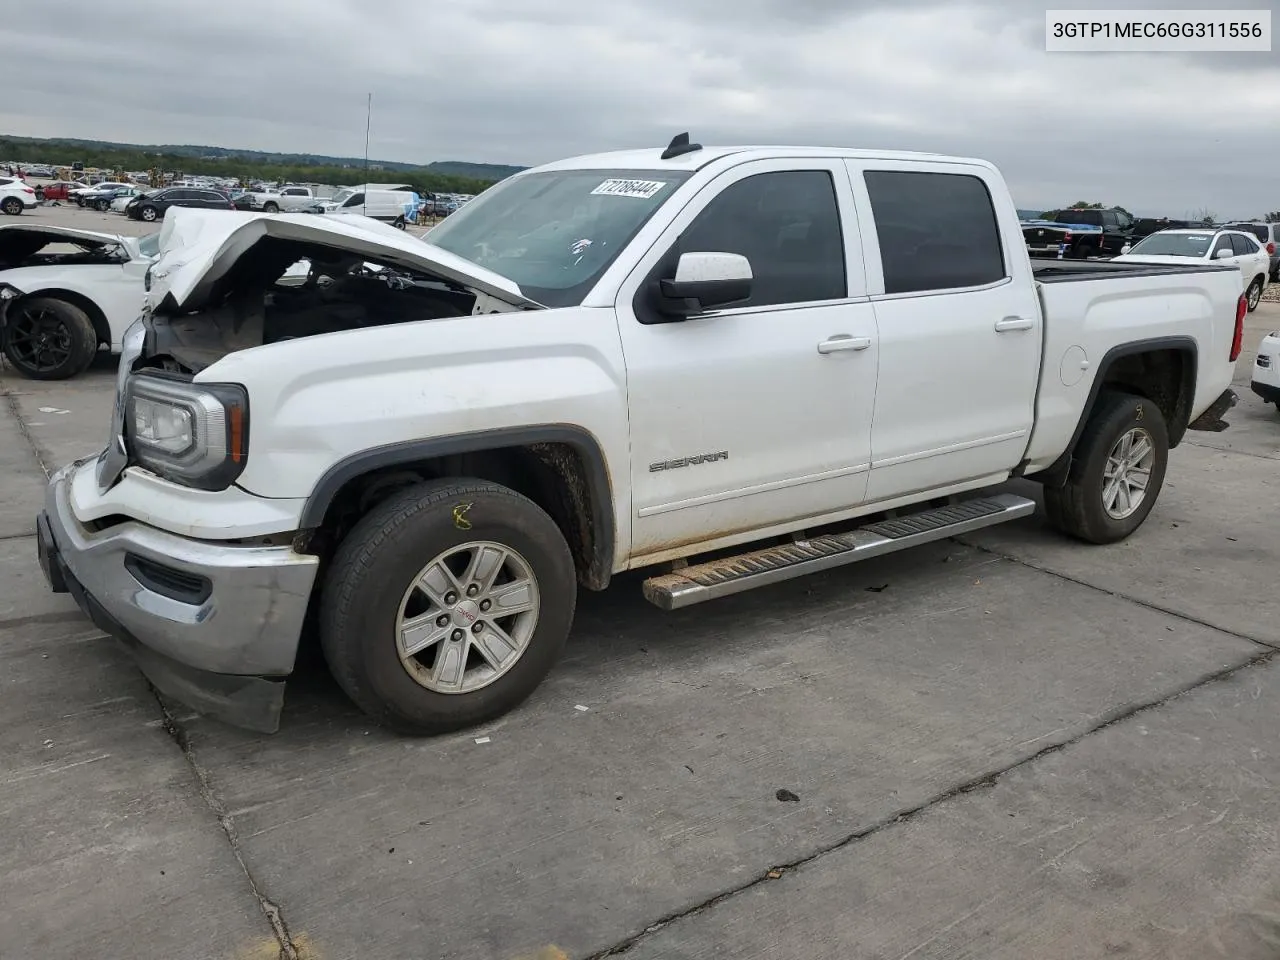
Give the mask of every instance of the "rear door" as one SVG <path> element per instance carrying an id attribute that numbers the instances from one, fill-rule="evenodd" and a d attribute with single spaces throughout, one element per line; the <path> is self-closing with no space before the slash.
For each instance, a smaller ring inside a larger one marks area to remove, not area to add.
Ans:
<path id="1" fill-rule="evenodd" d="M 626 363 L 632 453 L 633 559 L 679 551 L 681 545 L 750 539 L 750 534 L 852 509 L 862 502 L 868 474 L 877 359 L 875 316 L 867 295 L 858 220 L 842 160 L 791 158 L 745 163 L 721 174 L 693 197 L 623 283 L 615 303 Z M 721 252 L 743 254 L 753 267 L 753 288 L 749 301 L 675 323 L 649 312 L 644 292 L 671 268 L 680 252 Z"/>
<path id="2" fill-rule="evenodd" d="M 982 479 L 1000 481 L 1021 461 L 1032 428 L 1043 331 L 1039 304 L 1012 208 L 991 198 L 1008 196 L 1002 177 L 985 167 L 913 162 L 850 161 L 848 165 L 857 204 L 873 214 L 863 225 L 868 284 L 879 334 L 879 363 L 867 501 L 881 501 Z"/>

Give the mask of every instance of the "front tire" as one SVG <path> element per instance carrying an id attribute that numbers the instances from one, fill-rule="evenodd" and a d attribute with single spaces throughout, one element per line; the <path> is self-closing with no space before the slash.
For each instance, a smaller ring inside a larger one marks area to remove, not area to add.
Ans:
<path id="1" fill-rule="evenodd" d="M 1260 301 L 1263 289 L 1263 281 L 1261 277 L 1257 277 L 1251 283 L 1246 292 L 1247 311 L 1252 312 L 1257 308 Z"/>
<path id="2" fill-rule="evenodd" d="M 406 734 L 438 734 L 483 723 L 511 711 L 534 691 L 560 656 L 573 620 L 577 586 L 573 559 L 559 527 L 538 505 L 507 488 L 480 480 L 439 480 L 412 486 L 374 509 L 359 521 L 340 546 L 324 582 L 320 608 L 321 646 L 334 678 L 357 706 L 383 725 Z"/>
<path id="3" fill-rule="evenodd" d="M 83 310 L 65 301 L 52 298 L 36 297 L 20 301 L 8 311 L 5 327 L 0 332 L 0 346 L 6 358 L 21 375 L 33 380 L 63 380 L 80 374 L 92 363 L 98 348 L 98 339 L 91 320 Z"/>
<path id="4" fill-rule="evenodd" d="M 1136 395 L 1108 391 L 1102 394 L 1080 438 L 1066 484 L 1062 488 L 1045 487 L 1044 496 L 1046 515 L 1051 525 L 1059 531 L 1086 542 L 1106 544 L 1125 540 L 1143 523 L 1153 507 L 1162 486 L 1168 463 L 1169 441 L 1166 423 L 1157 405 Z"/>
<path id="5" fill-rule="evenodd" d="M 263 212 L 270 214 L 274 214 L 278 213 L 280 208 L 276 202 L 268 202 L 263 205 Z"/>

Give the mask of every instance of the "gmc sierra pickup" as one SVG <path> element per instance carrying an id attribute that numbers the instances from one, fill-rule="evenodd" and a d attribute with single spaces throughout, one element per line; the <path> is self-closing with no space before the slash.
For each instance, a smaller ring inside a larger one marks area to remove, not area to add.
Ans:
<path id="1" fill-rule="evenodd" d="M 110 437 L 100 455 L 66 465 L 52 477 L 38 525 L 41 564 L 54 591 L 68 591 L 101 628 L 125 642 L 156 687 L 199 710 L 251 729 L 276 730 L 301 637 L 316 635 L 338 684 L 374 719 L 411 735 L 452 730 L 498 717 L 528 697 L 556 662 L 572 625 L 578 589 L 604 590 L 616 572 L 645 568 L 644 596 L 663 609 L 677 608 L 1028 515 L 1035 502 L 994 488 L 1014 476 L 1042 482 L 1048 519 L 1064 534 L 1097 545 L 1126 539 L 1145 521 L 1162 487 L 1170 452 L 1190 429 L 1223 429 L 1245 310 L 1236 269 L 1056 261 L 1032 268 L 1006 182 L 991 163 L 945 156 L 819 148 L 704 148 L 681 135 L 669 147 L 580 157 L 524 171 L 492 187 L 420 239 L 366 220 L 177 210 L 166 218 L 139 319 L 125 335 Z"/>

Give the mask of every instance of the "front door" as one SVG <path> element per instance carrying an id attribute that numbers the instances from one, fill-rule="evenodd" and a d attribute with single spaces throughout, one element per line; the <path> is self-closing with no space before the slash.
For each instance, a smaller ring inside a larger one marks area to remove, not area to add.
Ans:
<path id="1" fill-rule="evenodd" d="M 876 322 L 865 288 L 860 236 L 847 176 L 839 160 L 754 161 L 723 173 L 693 198 L 623 284 L 616 303 L 625 357 L 632 447 L 633 559 L 659 559 L 680 553 L 683 545 L 740 542 L 761 531 L 852 508 L 862 501 L 867 479 L 877 363 Z M 668 322 L 647 308 L 646 286 L 672 271 L 680 252 L 729 252 L 747 256 L 754 273 L 749 301 L 684 321 Z"/>
<path id="2" fill-rule="evenodd" d="M 882 501 L 982 479 L 997 479 L 1021 462 L 1033 424 L 1042 335 L 1040 307 L 1013 209 L 1003 205 L 1004 228 L 991 197 L 1008 192 L 1001 179 L 987 168 L 921 163 L 886 165 L 849 161 L 855 197 L 872 212 L 872 223 L 864 226 L 868 276 L 879 332 L 880 358 L 867 501 Z"/>

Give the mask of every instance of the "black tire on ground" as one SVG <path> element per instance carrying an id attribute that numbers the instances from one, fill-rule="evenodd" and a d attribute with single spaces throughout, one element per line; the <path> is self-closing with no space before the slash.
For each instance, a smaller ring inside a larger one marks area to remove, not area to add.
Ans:
<path id="1" fill-rule="evenodd" d="M 1073 251 L 1075 258 L 1084 260 L 1091 256 L 1097 256 L 1099 252 L 1097 247 L 1091 244 L 1078 244 Z"/>
<path id="2" fill-rule="evenodd" d="M 543 680 L 563 650 L 575 611 L 577 586 L 574 563 L 566 541 L 552 518 L 533 502 L 503 486 L 475 479 L 450 479 L 416 484 L 391 497 L 361 519 L 342 542 L 324 579 L 319 615 L 321 646 L 333 676 L 355 704 L 384 726 L 411 735 L 442 733 L 479 724 L 505 714 L 525 700 Z M 409 587 L 434 558 L 451 549 L 479 541 L 496 543 L 520 553 L 532 571 L 540 601 L 536 623 L 520 658 L 495 680 L 469 693 L 434 692 L 414 679 L 400 658 L 396 637 L 397 618 Z"/>
<path id="3" fill-rule="evenodd" d="M 263 204 L 263 212 L 274 214 L 279 212 L 279 207 L 277 203 L 273 202 L 268 202 Z"/>
<path id="4" fill-rule="evenodd" d="M 140 219 L 147 222 L 152 222 L 158 219 L 159 211 L 153 206 L 149 205 L 145 205 L 139 208 L 138 213 Z"/>
<path id="5" fill-rule="evenodd" d="M 91 320 L 83 310 L 63 300 L 36 297 L 21 301 L 9 311 L 5 327 L 0 332 L 0 348 L 17 372 L 30 379 L 41 380 L 64 380 L 80 374 L 91 364 L 98 350 L 98 339 Z M 45 347 L 35 337 L 46 336 Z"/>
<path id="6" fill-rule="evenodd" d="M 1248 312 L 1253 312 L 1259 304 L 1263 288 L 1263 280 L 1260 276 L 1255 278 L 1247 289 L 1246 294 L 1247 308 Z"/>
<path id="7" fill-rule="evenodd" d="M 402 230 L 406 229 L 406 222 L 405 217 L 401 216 L 397 217 L 393 224 L 397 228 Z"/>
<path id="8" fill-rule="evenodd" d="M 24 205 L 21 199 L 14 197 L 9 197 L 4 199 L 3 203 L 0 203 L 0 208 L 6 216 L 16 216 L 22 214 L 24 210 Z"/>
<path id="9" fill-rule="evenodd" d="M 109 208 L 109 201 L 100 199 L 96 201 L 94 205 L 96 210 L 100 212 L 107 212 Z"/>
<path id="10" fill-rule="evenodd" d="M 1145 520 L 1156 502 L 1167 470 L 1169 441 L 1166 423 L 1160 409 L 1150 400 L 1127 393 L 1106 391 L 1101 394 L 1075 449 L 1073 465 L 1065 485 L 1060 488 L 1044 487 L 1044 500 L 1047 520 L 1058 531 L 1087 542 L 1102 544 L 1118 542 L 1130 536 Z M 1142 500 L 1132 513 L 1119 519 L 1109 514 L 1103 505 L 1109 456 L 1114 447 L 1130 430 L 1144 430 L 1155 451 Z"/>

